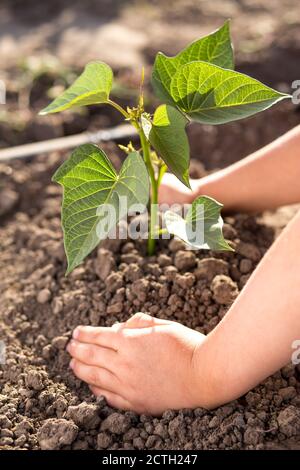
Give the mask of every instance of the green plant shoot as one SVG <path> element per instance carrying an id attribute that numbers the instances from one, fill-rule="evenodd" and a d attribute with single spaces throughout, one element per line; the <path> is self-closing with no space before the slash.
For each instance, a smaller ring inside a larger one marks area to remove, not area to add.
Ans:
<path id="1" fill-rule="evenodd" d="M 113 81 L 113 72 L 107 64 L 97 61 L 89 63 L 74 84 L 45 108 L 39 114 L 55 113 L 79 106 L 102 104 L 113 106 L 128 121 L 135 127 L 139 135 L 141 151 L 136 151 L 131 144 L 125 148 L 127 156 L 118 174 L 107 156 L 98 146 L 90 144 L 83 145 L 76 149 L 54 174 L 53 180 L 63 186 L 62 221 L 65 248 L 68 261 L 67 273 L 74 269 L 109 233 L 127 213 L 119 205 L 120 198 L 125 197 L 129 204 L 147 204 L 150 196 L 150 212 L 148 236 L 148 255 L 155 253 L 157 234 L 162 232 L 157 225 L 158 215 L 158 190 L 164 173 L 167 169 L 189 188 L 189 162 L 190 154 L 186 128 L 190 121 L 214 125 L 230 122 L 251 116 L 290 96 L 279 92 L 246 75 L 235 71 L 229 25 L 228 20 L 221 28 L 189 45 L 175 57 L 168 57 L 159 51 L 156 57 L 152 74 L 152 84 L 155 93 L 163 102 L 151 116 L 144 108 L 143 89 L 143 75 L 139 99 L 136 107 L 125 109 L 110 98 Z M 166 230 L 182 239 L 186 244 L 198 249 L 233 250 L 222 235 L 221 203 L 204 195 L 195 200 L 184 219 L 175 212 L 169 211 L 164 214 Z M 191 238 L 192 228 L 198 220 L 202 221 L 204 238 L 200 244 Z M 115 208 L 116 216 L 104 224 L 103 209 L 108 204 Z"/>

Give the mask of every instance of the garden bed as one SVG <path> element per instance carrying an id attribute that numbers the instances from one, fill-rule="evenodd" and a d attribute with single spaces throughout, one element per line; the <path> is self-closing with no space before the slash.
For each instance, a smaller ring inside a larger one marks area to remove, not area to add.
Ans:
<path id="1" fill-rule="evenodd" d="M 7 203 L 0 233 L 0 276 L 1 280 L 0 337 L 7 346 L 7 362 L 0 370 L 0 447 L 4 449 L 94 449 L 226 449 L 299 448 L 300 424 L 300 370 L 292 366 L 287 366 L 240 399 L 210 412 L 203 409 L 168 411 L 160 418 L 134 414 L 110 408 L 103 399 L 94 399 L 86 385 L 76 379 L 68 366 L 70 358 L 65 348 L 73 328 L 80 324 L 103 325 L 109 326 L 118 321 L 123 321 L 139 310 L 158 317 L 174 320 L 207 334 L 219 322 L 261 258 L 272 242 L 274 234 L 272 228 L 261 225 L 254 216 L 239 215 L 225 218 L 225 237 L 231 240 L 236 249 L 235 253 L 218 254 L 209 252 L 186 251 L 181 242 L 174 240 L 168 244 L 162 241 L 157 255 L 147 259 L 145 242 L 107 241 L 66 278 L 64 274 L 66 266 L 60 222 L 61 190 L 49 180 L 62 159 L 58 153 L 26 162 L 0 166 L 4 184 L 11 199 Z M 193 176 L 202 176 L 203 167 L 195 161 L 192 167 Z M 116 147 L 110 143 L 105 149 L 118 161 Z"/>

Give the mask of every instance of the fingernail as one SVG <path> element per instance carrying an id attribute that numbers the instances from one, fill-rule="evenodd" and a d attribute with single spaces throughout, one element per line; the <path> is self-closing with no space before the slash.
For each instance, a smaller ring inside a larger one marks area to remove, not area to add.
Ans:
<path id="1" fill-rule="evenodd" d="M 72 335 L 74 339 L 77 339 L 79 335 L 79 327 L 76 327 L 74 330 Z"/>
<path id="2" fill-rule="evenodd" d="M 75 361 L 73 360 L 75 359 L 72 359 L 69 364 L 69 366 L 72 370 L 73 369 Z"/>

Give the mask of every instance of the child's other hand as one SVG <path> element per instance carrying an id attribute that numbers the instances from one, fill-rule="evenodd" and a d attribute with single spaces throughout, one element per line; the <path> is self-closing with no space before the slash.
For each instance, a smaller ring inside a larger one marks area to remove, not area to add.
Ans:
<path id="1" fill-rule="evenodd" d="M 76 328 L 73 334 L 73 339 L 69 344 L 67 349 L 72 357 L 71 366 L 76 376 L 86 382 L 96 396 L 103 395 L 111 406 L 135 411 L 139 413 L 160 414 L 169 408 L 174 409 L 196 407 L 201 399 L 201 386 L 199 394 L 199 386 L 198 381 L 202 371 L 195 367 L 194 358 L 194 352 L 202 344 L 206 337 L 200 333 L 175 322 L 158 319 L 139 312 L 124 323 L 117 324 L 110 328 L 102 327 L 80 326 Z"/>

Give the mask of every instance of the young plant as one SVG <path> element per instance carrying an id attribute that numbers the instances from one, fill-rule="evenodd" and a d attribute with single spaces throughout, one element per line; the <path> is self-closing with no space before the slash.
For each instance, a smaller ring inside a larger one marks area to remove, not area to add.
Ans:
<path id="1" fill-rule="evenodd" d="M 62 222 L 65 248 L 68 261 L 67 274 L 79 264 L 127 213 L 127 209 L 119 205 L 120 197 L 126 197 L 128 209 L 133 204 L 146 205 L 150 196 L 150 212 L 148 238 L 148 255 L 154 254 L 157 235 L 162 232 L 157 225 L 158 216 L 157 207 L 159 186 L 164 173 L 167 169 L 189 188 L 189 145 L 185 127 L 191 121 L 215 125 L 229 122 L 251 116 L 290 96 L 277 91 L 244 74 L 234 71 L 233 54 L 228 20 L 220 29 L 192 43 L 174 57 L 168 57 L 159 51 L 156 57 L 152 74 L 152 83 L 155 93 L 164 102 L 155 111 L 153 116 L 145 111 L 142 88 L 137 106 L 125 109 L 111 99 L 110 94 L 113 82 L 113 72 L 109 66 L 99 61 L 89 63 L 74 84 L 44 109 L 40 114 L 56 113 L 78 106 L 105 104 L 113 106 L 128 121 L 135 127 L 139 135 L 141 151 L 135 150 L 131 144 L 125 148 L 127 156 L 118 175 L 105 153 L 97 145 L 89 144 L 79 146 L 54 174 L 53 180 L 63 186 Z M 219 250 L 232 250 L 221 234 L 223 222 L 220 213 L 222 205 L 213 199 L 204 195 L 194 200 L 184 220 L 175 212 L 167 211 L 164 216 L 167 230 L 182 239 L 188 244 L 197 248 Z M 205 239 L 200 244 L 191 237 L 195 224 L 201 220 Z M 115 210 L 116 216 L 105 222 L 101 208 L 109 203 Z"/>

